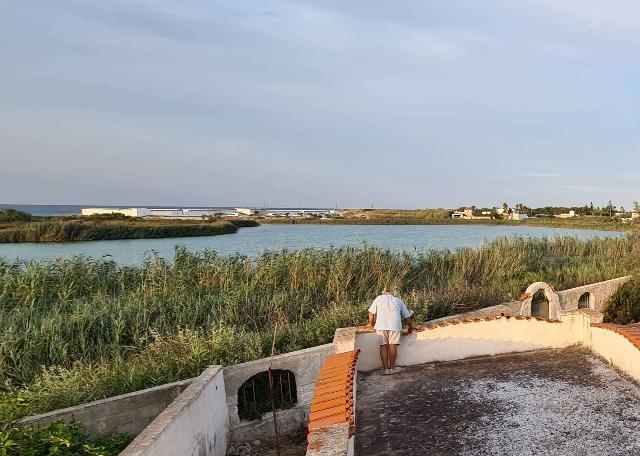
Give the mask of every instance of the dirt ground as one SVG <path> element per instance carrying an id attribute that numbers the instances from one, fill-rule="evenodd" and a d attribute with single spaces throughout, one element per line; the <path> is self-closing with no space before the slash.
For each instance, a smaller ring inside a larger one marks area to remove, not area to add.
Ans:
<path id="1" fill-rule="evenodd" d="M 583 348 L 567 348 L 408 367 L 403 372 L 390 376 L 383 376 L 376 372 L 359 375 L 356 426 L 356 456 L 443 455 L 617 455 L 640 454 L 640 386 Z"/>

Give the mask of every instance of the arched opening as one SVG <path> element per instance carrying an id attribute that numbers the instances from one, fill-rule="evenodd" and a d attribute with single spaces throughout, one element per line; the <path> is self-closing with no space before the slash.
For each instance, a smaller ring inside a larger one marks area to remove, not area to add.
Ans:
<path id="1" fill-rule="evenodd" d="M 585 292 L 585 293 L 581 295 L 578 301 L 578 308 L 580 309 L 584 309 L 591 308 L 591 293 L 587 292 Z"/>
<path id="2" fill-rule="evenodd" d="M 261 418 L 263 414 L 272 411 L 272 399 L 270 391 L 269 376 L 269 372 L 265 371 L 257 374 L 245 381 L 238 391 L 238 414 L 240 419 L 255 420 Z M 294 374 L 287 370 L 272 370 L 273 388 L 275 403 L 277 409 L 288 409 L 293 407 L 297 401 L 297 394 L 295 378 Z"/>
<path id="3" fill-rule="evenodd" d="M 543 289 L 539 289 L 533 296 L 531 304 L 531 316 L 536 317 L 549 319 L 549 301 Z"/>

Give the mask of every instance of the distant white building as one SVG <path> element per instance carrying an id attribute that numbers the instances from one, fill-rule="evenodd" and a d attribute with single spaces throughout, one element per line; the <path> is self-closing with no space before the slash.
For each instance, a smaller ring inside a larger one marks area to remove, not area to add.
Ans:
<path id="1" fill-rule="evenodd" d="M 576 214 L 574 210 L 572 210 L 568 212 L 570 213 L 560 214 L 555 217 L 562 218 L 575 218 L 576 216 Z"/>
<path id="2" fill-rule="evenodd" d="M 514 212 L 510 214 L 509 215 L 508 219 L 517 221 L 521 221 L 524 220 L 528 218 L 528 215 L 524 213 L 520 213 Z"/>
<path id="3" fill-rule="evenodd" d="M 262 215 L 264 211 L 260 209 L 252 208 L 235 208 L 235 212 L 239 215 L 250 216 L 257 216 Z"/>
<path id="4" fill-rule="evenodd" d="M 120 214 L 131 217 L 142 217 L 150 215 L 149 213 L 149 209 L 145 208 L 81 208 L 81 214 L 85 216 L 97 215 L 110 214 Z"/>
<path id="5" fill-rule="evenodd" d="M 470 219 L 474 218 L 472 209 L 466 209 L 462 211 L 456 211 L 452 213 L 451 218 L 456 219 Z"/>

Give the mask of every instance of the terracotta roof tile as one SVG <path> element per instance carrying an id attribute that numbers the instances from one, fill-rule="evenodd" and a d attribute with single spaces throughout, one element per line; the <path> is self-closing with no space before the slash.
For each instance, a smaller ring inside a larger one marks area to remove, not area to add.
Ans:
<path id="1" fill-rule="evenodd" d="M 325 361 L 318 376 L 311 406 L 309 428 L 309 434 L 322 427 L 345 423 L 353 424 L 353 382 L 359 350 L 329 356 Z"/>

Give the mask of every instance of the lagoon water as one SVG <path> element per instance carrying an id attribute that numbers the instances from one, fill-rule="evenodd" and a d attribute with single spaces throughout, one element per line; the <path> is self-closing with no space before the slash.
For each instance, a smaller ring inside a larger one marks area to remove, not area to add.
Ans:
<path id="1" fill-rule="evenodd" d="M 285 249 L 295 250 L 307 247 L 318 247 L 322 248 L 366 244 L 392 250 L 418 251 L 431 248 L 438 249 L 447 248 L 453 250 L 463 246 L 473 247 L 501 236 L 516 237 L 535 237 L 572 236 L 584 239 L 596 237 L 619 237 L 625 234 L 617 232 L 531 227 L 466 225 L 315 225 L 309 224 L 287 225 L 273 225 L 265 224 L 254 228 L 242 228 L 235 234 L 205 237 L 99 241 L 67 243 L 40 243 L 0 244 L 0 256 L 9 261 L 53 260 L 81 255 L 96 258 L 108 255 L 120 263 L 130 265 L 140 264 L 146 256 L 154 253 L 168 259 L 172 258 L 175 246 L 182 245 L 191 251 L 214 250 L 223 255 L 237 253 L 253 257 L 265 250 L 276 250 Z"/>

